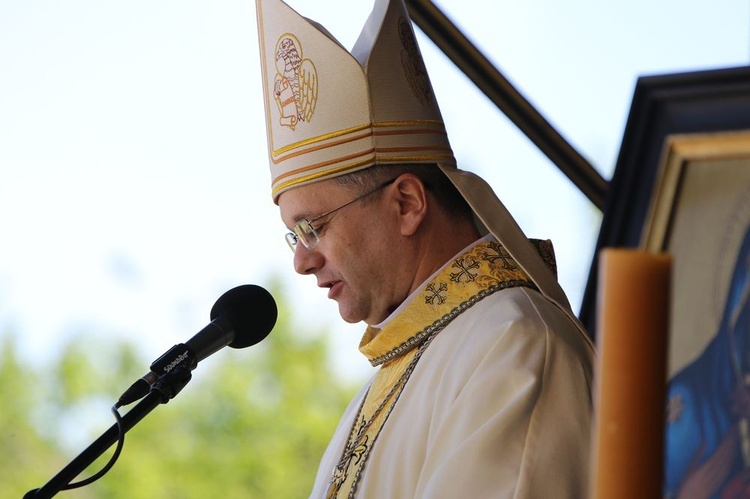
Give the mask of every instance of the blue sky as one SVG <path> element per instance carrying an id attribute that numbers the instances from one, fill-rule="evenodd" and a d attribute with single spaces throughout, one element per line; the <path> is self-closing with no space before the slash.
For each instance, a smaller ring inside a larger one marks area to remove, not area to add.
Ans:
<path id="1" fill-rule="evenodd" d="M 0 335 L 16 331 L 24 354 L 42 363 L 76 332 L 129 337 L 140 343 L 146 358 L 153 359 L 174 343 L 184 341 L 206 323 L 213 301 L 228 288 L 245 283 L 265 284 L 273 274 L 282 278 L 311 330 L 329 329 L 344 353 L 338 360 L 345 369 L 367 370 L 356 349 L 363 326 L 340 324 L 335 303 L 329 302 L 311 279 L 294 275 L 277 210 L 270 199 L 254 1 L 202 1 L 0 0 L 0 253 Z M 444 0 L 436 2 L 541 112 L 607 179 L 611 177 L 637 76 L 746 65 L 750 58 L 750 7 L 746 1 L 553 1 Z M 483 175 L 493 186 L 530 237 L 551 237 L 558 253 L 561 281 L 576 311 L 580 304 L 601 216 L 534 146 L 421 35 L 421 46 L 460 166 Z M 323 24 L 350 48 L 371 8 L 371 2 L 297 0 L 289 4 Z"/>

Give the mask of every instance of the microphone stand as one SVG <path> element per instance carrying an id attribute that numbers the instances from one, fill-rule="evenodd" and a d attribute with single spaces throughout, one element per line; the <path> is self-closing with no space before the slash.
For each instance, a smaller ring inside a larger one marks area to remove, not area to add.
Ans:
<path id="1" fill-rule="evenodd" d="M 41 488 L 31 490 L 24 495 L 23 499 L 51 498 L 66 486 L 109 448 L 113 444 L 118 441 L 120 429 L 118 424 L 114 424 L 87 448 Z M 122 430 L 123 434 L 133 427 L 160 404 L 165 404 L 172 398 L 178 394 L 191 379 L 192 375 L 188 366 L 179 366 L 172 371 L 160 377 L 153 385 L 149 393 L 121 419 Z"/>

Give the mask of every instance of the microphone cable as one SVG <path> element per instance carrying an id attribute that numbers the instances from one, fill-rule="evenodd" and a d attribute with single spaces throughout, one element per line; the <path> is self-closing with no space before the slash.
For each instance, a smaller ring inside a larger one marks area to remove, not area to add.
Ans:
<path id="1" fill-rule="evenodd" d="M 69 490 L 79 488 L 91 484 L 103 476 L 114 466 L 120 455 L 124 445 L 125 433 L 122 418 L 116 404 L 111 407 L 111 411 L 115 418 L 118 431 L 118 439 L 116 448 L 110 459 L 103 468 L 89 478 L 73 483 L 68 484 L 60 489 L 63 490 Z"/>

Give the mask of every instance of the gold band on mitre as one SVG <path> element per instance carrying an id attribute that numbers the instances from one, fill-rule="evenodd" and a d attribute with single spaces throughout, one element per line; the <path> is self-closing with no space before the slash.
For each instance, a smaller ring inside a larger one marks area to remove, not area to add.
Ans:
<path id="1" fill-rule="evenodd" d="M 375 6 L 350 54 L 323 26 L 303 18 L 281 0 L 256 0 L 273 202 L 288 189 L 379 165 L 396 164 L 436 164 L 454 184 L 473 210 L 480 231 L 492 233 L 531 278 L 542 293 L 557 305 L 581 328 L 558 282 L 489 185 L 479 176 L 457 168 L 441 114 L 403 0 L 375 0 Z"/>

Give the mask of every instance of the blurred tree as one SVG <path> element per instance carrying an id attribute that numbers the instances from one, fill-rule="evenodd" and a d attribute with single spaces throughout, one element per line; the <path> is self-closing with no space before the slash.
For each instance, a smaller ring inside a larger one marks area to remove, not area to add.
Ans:
<path id="1" fill-rule="evenodd" d="M 331 348 L 325 335 L 308 331 L 296 332 L 281 292 L 274 291 L 280 311 L 279 319 L 271 335 L 261 343 L 245 351 L 226 349 L 201 363 L 187 387 L 171 402 L 159 407 L 127 433 L 122 454 L 113 469 L 100 480 L 84 488 L 60 493 L 65 498 L 129 498 L 137 497 L 190 498 L 227 497 L 260 498 L 295 498 L 308 496 L 319 460 L 345 405 L 353 395 L 355 385 L 342 381 L 331 368 L 328 357 Z M 29 385 L 38 385 L 42 376 L 22 366 L 10 341 L 5 341 L 0 367 L 0 422 L 3 428 L 14 428 L 13 434 L 0 436 L 0 470 L 17 470 L 11 480 L 0 479 L 0 497 L 20 497 L 28 490 L 43 485 L 114 422 L 108 409 L 124 388 L 141 374 L 148 362 L 138 361 L 132 346 L 77 339 L 71 342 L 51 374 L 45 377 L 53 386 L 46 388 L 44 397 L 28 394 Z M 99 470 L 115 446 L 77 479 L 84 478 Z M 89 426 L 94 418 L 99 428 L 82 432 L 81 425 Z"/>
<path id="2" fill-rule="evenodd" d="M 38 473 L 40 463 L 55 462 L 54 457 L 60 450 L 49 443 L 32 423 L 30 416 L 33 409 L 44 396 L 38 388 L 38 379 L 35 372 L 18 358 L 13 333 L 7 330 L 2 336 L 0 348 L 0 423 L 0 497 L 21 497 L 23 487 L 33 482 L 28 480 L 40 480 L 42 475 Z"/>

